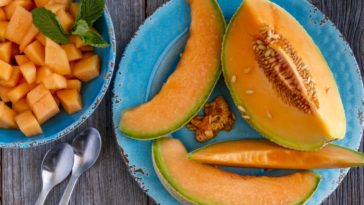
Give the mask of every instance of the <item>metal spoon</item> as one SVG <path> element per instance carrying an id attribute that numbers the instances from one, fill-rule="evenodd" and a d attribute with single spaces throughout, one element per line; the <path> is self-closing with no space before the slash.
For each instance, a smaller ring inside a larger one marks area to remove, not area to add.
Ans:
<path id="1" fill-rule="evenodd" d="M 53 187 L 61 182 L 71 173 L 74 160 L 73 154 L 74 156 L 73 147 L 66 143 L 62 143 L 57 145 L 53 148 L 47 152 L 43 159 L 41 167 L 42 173 L 41 172 L 42 178 L 42 189 L 37 200 L 35 204 L 40 205 L 44 204 L 45 201 L 48 194 Z"/>
<path id="2" fill-rule="evenodd" d="M 93 166 L 97 159 L 100 153 L 102 144 L 101 137 L 97 129 L 93 128 L 88 128 L 80 134 L 75 138 L 72 144 L 74 149 L 74 157 L 75 159 L 71 177 L 65 191 L 60 201 L 59 205 L 67 205 L 69 201 L 76 183 L 80 175 Z"/>

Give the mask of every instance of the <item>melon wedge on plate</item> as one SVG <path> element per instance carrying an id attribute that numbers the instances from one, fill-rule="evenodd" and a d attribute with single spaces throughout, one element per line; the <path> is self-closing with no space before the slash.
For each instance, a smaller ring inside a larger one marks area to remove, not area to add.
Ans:
<path id="1" fill-rule="evenodd" d="M 207 100 L 213 89 L 221 73 L 220 62 L 221 47 L 224 31 L 225 33 L 225 21 L 219 6 L 215 0 L 190 0 L 191 14 L 191 21 L 189 38 L 182 56 L 176 69 L 169 77 L 162 89 L 152 100 L 146 103 L 125 111 L 121 116 L 120 127 L 121 131 L 131 138 L 142 140 L 147 140 L 161 137 L 178 129 L 185 125 L 201 108 Z"/>
<path id="2" fill-rule="evenodd" d="M 169 192 L 178 200 L 182 203 L 187 204 L 225 204 L 246 205 L 257 204 L 261 205 L 280 204 L 302 204 L 307 201 L 316 189 L 321 177 L 312 172 L 306 171 L 297 172 L 291 175 L 276 177 L 258 176 L 243 176 L 233 173 L 224 171 L 217 168 L 195 162 L 187 159 L 187 151 L 183 145 L 179 140 L 170 138 L 163 138 L 154 142 L 152 149 L 153 161 L 154 167 L 160 179 Z"/>

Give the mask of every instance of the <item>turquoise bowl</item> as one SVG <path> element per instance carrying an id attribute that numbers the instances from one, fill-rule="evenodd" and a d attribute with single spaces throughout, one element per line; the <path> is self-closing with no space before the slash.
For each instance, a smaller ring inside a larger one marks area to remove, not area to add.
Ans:
<path id="1" fill-rule="evenodd" d="M 151 155 L 151 147 L 152 141 L 139 141 L 128 138 L 119 130 L 119 122 L 121 113 L 125 110 L 147 101 L 157 93 L 165 81 L 175 68 L 188 36 L 188 30 L 190 22 L 189 6 L 185 0 L 171 0 L 146 20 L 128 46 L 125 51 L 115 78 L 113 92 L 113 118 L 115 134 L 123 155 L 131 173 L 146 193 L 155 200 L 157 204 L 175 205 L 179 204 L 168 192 L 160 182 L 154 170 Z M 350 48 L 332 22 L 327 19 L 319 10 L 306 0 L 270 0 L 285 9 L 296 18 L 307 31 L 321 50 L 328 63 L 337 82 L 344 106 L 347 122 L 347 132 L 345 138 L 334 143 L 353 149 L 358 149 L 363 131 L 363 119 L 364 105 L 363 86 L 359 68 Z M 203 144 L 196 142 L 192 132 L 185 128 L 179 130 L 171 134 L 171 137 L 180 139 L 190 152 L 208 144 L 229 140 L 249 138 L 262 138 L 262 136 L 252 128 L 240 117 L 237 117 L 237 121 L 232 132 L 222 132 L 215 138 Z M 317 190 L 306 204 L 310 205 L 321 204 L 338 186 L 347 173 L 349 169 L 334 169 L 330 170 L 315 170 L 322 178 Z M 217 96 L 223 96 L 233 109 L 237 116 L 241 116 L 233 102 L 222 78 L 214 89 L 210 101 Z M 243 0 L 218 0 L 227 22 Z M 270 175 L 283 174 L 283 172 L 275 173 L 260 169 L 229 169 L 232 171 L 243 174 L 254 175 Z"/>
<path id="2" fill-rule="evenodd" d="M 96 49 L 96 53 L 101 57 L 101 69 L 100 76 L 93 80 L 87 83 L 84 83 L 81 92 L 83 103 L 83 110 L 72 115 L 69 115 L 61 109 L 60 113 L 42 125 L 43 134 L 33 137 L 27 137 L 18 130 L 0 129 L 0 147 L 5 148 L 29 148 L 48 143 L 61 138 L 69 133 L 83 123 L 87 118 L 91 116 L 101 101 L 107 91 L 112 78 L 115 64 L 116 52 L 116 48 L 115 35 L 112 20 L 107 10 L 106 9 L 103 15 L 95 24 L 96 29 L 100 32 L 102 36 L 110 45 L 108 48 Z"/>

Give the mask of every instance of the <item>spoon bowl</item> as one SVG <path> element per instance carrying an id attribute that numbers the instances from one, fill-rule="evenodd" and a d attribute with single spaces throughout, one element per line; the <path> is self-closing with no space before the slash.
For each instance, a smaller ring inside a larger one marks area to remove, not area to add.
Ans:
<path id="1" fill-rule="evenodd" d="M 73 149 L 71 145 L 64 143 L 62 143 L 57 145 L 47 152 L 44 157 L 42 163 L 41 167 L 42 185 L 42 190 L 35 205 L 39 205 L 43 204 L 49 191 L 56 185 L 63 181 L 71 173 L 74 162 L 74 154 Z"/>

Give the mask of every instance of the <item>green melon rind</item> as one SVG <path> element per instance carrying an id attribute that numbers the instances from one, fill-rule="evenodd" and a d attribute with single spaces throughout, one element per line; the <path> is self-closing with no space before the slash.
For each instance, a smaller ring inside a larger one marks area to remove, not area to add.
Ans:
<path id="1" fill-rule="evenodd" d="M 254 116 L 250 115 L 251 119 L 245 121 L 249 124 L 263 136 L 273 142 L 287 148 L 304 151 L 308 151 L 317 150 L 325 146 L 329 143 L 336 140 L 338 139 L 323 139 L 321 143 L 313 144 L 295 144 L 294 142 L 285 140 L 279 136 L 272 132 L 267 131 L 266 129 L 262 127 L 256 122 L 254 122 Z M 224 36 L 222 50 L 221 60 L 222 64 L 222 71 L 225 81 L 227 87 L 230 92 L 234 102 L 236 106 L 241 106 L 246 107 L 243 101 L 239 99 L 238 95 L 234 94 L 234 89 L 230 81 L 231 77 L 228 73 L 228 69 L 225 60 L 226 56 L 225 55 L 225 47 L 227 43 L 227 39 L 232 25 L 236 17 L 241 11 L 245 1 L 241 5 L 236 12 L 231 19 Z M 249 114 L 248 109 L 245 114 Z"/>
<path id="2" fill-rule="evenodd" d="M 129 130 L 126 126 L 121 125 L 120 130 L 126 135 L 130 138 L 138 140 L 150 140 L 157 139 L 172 133 L 182 128 L 183 127 L 197 115 L 207 101 L 219 79 L 222 73 L 221 68 L 221 61 L 217 66 L 216 72 L 214 76 L 209 84 L 211 85 L 207 88 L 205 96 L 201 97 L 200 100 L 192 110 L 191 112 L 186 115 L 183 119 L 179 120 L 172 126 L 169 129 L 161 130 L 154 132 L 141 132 L 134 130 Z M 212 3 L 216 11 L 220 18 L 221 31 L 223 35 L 226 27 L 226 23 L 221 9 L 218 4 L 216 0 L 211 0 Z M 206 81 L 201 81 L 204 82 Z"/>
<path id="3" fill-rule="evenodd" d="M 352 168 L 357 167 L 364 166 L 364 154 L 360 152 L 358 152 L 349 148 L 341 146 L 335 144 L 331 144 L 329 145 L 334 146 L 340 149 L 346 150 L 347 151 L 358 157 L 358 159 L 361 159 L 362 161 L 363 162 L 354 163 L 350 166 L 344 168 Z M 236 141 L 244 141 L 240 139 L 236 140 L 231 140 L 220 142 L 218 142 L 201 147 L 187 154 L 187 158 L 190 160 L 195 160 L 193 159 L 194 154 L 198 153 L 198 152 L 217 144 L 221 144 L 228 143 Z M 243 140 L 264 140 L 266 139 L 262 139 L 247 138 Z M 343 168 L 342 166 L 341 168 Z"/>
<path id="4" fill-rule="evenodd" d="M 152 157 L 153 165 L 158 177 L 163 185 L 170 194 L 174 197 L 181 203 L 190 205 L 194 204 L 207 205 L 220 205 L 213 202 L 200 202 L 204 199 L 196 200 L 191 197 L 186 193 L 179 191 L 182 189 L 178 185 L 178 183 L 173 180 L 173 177 L 168 174 L 166 166 L 163 162 L 162 155 L 160 151 L 160 145 L 163 140 L 167 140 L 169 138 L 162 138 L 154 141 L 152 145 Z M 315 177 L 316 181 L 315 185 L 310 193 L 306 196 L 300 201 L 293 205 L 300 205 L 304 204 L 309 200 L 316 190 L 322 177 L 312 171 L 312 173 Z"/>

